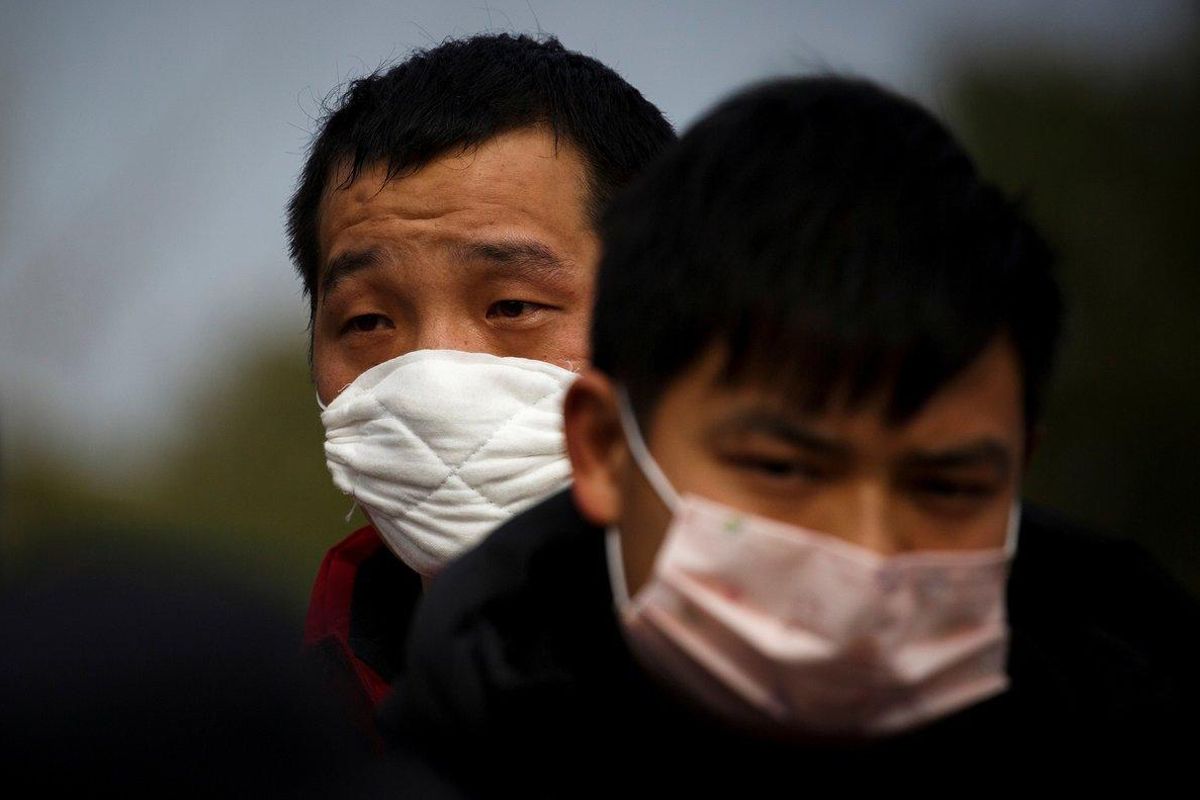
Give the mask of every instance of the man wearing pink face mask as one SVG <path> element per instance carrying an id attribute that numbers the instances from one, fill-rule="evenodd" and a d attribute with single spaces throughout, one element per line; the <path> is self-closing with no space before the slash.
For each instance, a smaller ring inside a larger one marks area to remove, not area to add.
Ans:
<path id="1" fill-rule="evenodd" d="M 830 777 L 841 786 L 919 778 L 927 788 L 964 768 L 993 785 L 1037 766 L 1093 778 L 1152 757 L 1169 766 L 1178 728 L 1197 719 L 1197 606 L 1132 544 L 1095 537 L 1021 503 L 1020 493 L 1060 327 L 1061 303 L 1048 248 L 1011 202 L 981 179 L 969 157 L 939 122 L 917 106 L 868 84 L 834 77 L 775 81 L 739 94 L 711 112 L 613 206 L 606 219 L 592 335 L 593 366 L 567 392 L 564 419 L 574 485 L 505 525 L 441 576 L 414 624 L 407 677 L 383 715 L 414 775 L 437 776 L 445 793 L 556 794 L 652 787 L 674 793 L 796 788 Z"/>

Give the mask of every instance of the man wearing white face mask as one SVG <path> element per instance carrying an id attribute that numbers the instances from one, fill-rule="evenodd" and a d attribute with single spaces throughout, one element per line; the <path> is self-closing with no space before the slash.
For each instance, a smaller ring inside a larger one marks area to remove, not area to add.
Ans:
<path id="1" fill-rule="evenodd" d="M 972 162 L 941 124 L 917 106 L 868 84 L 833 77 L 775 81 L 736 96 L 706 116 L 610 208 L 592 332 L 593 366 L 569 389 L 564 410 L 573 486 L 516 518 L 441 575 L 415 620 L 405 678 L 381 716 L 416 775 L 439 774 L 452 793 L 529 796 L 662 791 L 675 797 L 734 789 L 737 796 L 876 782 L 934 788 L 962 772 L 993 787 L 1038 764 L 1084 778 L 1128 768 L 1133 754 L 1170 754 L 1178 725 L 1195 724 L 1200 612 L 1133 545 L 1092 537 L 1018 501 L 1059 330 L 1061 306 L 1048 248 L 1011 203 L 979 177 Z"/>
<path id="2" fill-rule="evenodd" d="M 325 454 L 334 482 L 371 521 L 328 552 L 313 590 L 306 627 L 305 644 L 329 657 L 332 671 L 365 715 L 387 694 L 400 664 L 409 618 L 423 588 L 445 565 L 510 516 L 566 485 L 570 477 L 561 430 L 562 395 L 588 357 L 586 337 L 598 248 L 595 221 L 608 198 L 675 137 L 660 112 L 612 70 L 549 39 L 488 35 L 441 44 L 379 74 L 355 81 L 322 124 L 289 207 L 290 250 L 311 301 L 313 374 L 326 435 Z"/>

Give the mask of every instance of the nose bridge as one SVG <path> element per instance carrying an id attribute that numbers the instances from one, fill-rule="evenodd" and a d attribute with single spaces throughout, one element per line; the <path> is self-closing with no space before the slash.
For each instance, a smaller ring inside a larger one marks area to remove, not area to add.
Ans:
<path id="1" fill-rule="evenodd" d="M 864 480 L 855 488 L 852 512 L 848 517 L 848 524 L 844 535 L 856 544 L 883 555 L 892 555 L 904 549 L 896 507 L 883 481 Z"/>
<path id="2" fill-rule="evenodd" d="M 461 319 L 457 318 L 447 304 L 430 304 L 417 315 L 410 346 L 411 350 L 439 349 L 450 350 L 470 350 L 469 342 L 470 338 Z"/>

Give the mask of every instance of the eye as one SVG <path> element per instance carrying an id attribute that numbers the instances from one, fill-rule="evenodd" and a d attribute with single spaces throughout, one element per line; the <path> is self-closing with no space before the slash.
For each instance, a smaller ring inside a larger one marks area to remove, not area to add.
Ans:
<path id="1" fill-rule="evenodd" d="M 343 333 L 368 333 L 388 327 L 392 327 L 390 320 L 386 317 L 380 314 L 373 314 L 364 314 L 356 316 L 347 321 L 343 327 Z"/>
<path id="2" fill-rule="evenodd" d="M 993 494 L 996 490 L 992 485 L 984 483 L 940 478 L 927 478 L 914 481 L 913 488 L 920 493 L 933 497 L 952 499 L 972 499 L 988 497 Z"/>
<path id="3" fill-rule="evenodd" d="M 541 305 L 527 301 L 507 299 L 492 304 L 487 310 L 486 314 L 487 318 L 494 318 L 515 319 L 528 314 L 542 307 Z"/>
<path id="4" fill-rule="evenodd" d="M 727 457 L 728 461 L 739 469 L 768 480 L 819 480 L 827 474 L 818 466 L 802 459 L 773 457 L 760 455 L 736 455 Z"/>

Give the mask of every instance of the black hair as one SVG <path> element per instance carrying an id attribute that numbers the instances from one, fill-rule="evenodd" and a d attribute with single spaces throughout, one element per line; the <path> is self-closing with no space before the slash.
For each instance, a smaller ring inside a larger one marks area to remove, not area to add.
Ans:
<path id="1" fill-rule="evenodd" d="M 553 37 L 536 39 L 525 35 L 489 34 L 445 42 L 431 49 L 418 51 L 394 67 L 354 81 L 322 120 L 287 211 L 291 258 L 303 279 L 311 310 L 315 313 L 319 250 L 317 219 L 320 204 L 335 169 L 349 167 L 342 186 L 350 185 L 364 169 L 383 162 L 389 180 L 412 173 L 449 151 L 465 151 L 503 133 L 528 126 L 545 125 L 558 137 L 563 136 L 580 151 L 589 173 L 589 213 L 596 224 L 607 201 L 676 136 L 661 112 L 618 74 L 595 59 L 567 50 Z"/>
<path id="2" fill-rule="evenodd" d="M 861 80 L 825 76 L 774 80 L 743 91 L 717 106 L 682 137 L 679 144 L 614 200 L 602 226 L 603 251 L 592 330 L 592 363 L 628 388 L 640 417 L 648 414 L 664 389 L 713 345 L 726 348 L 725 381 L 754 379 L 791 392 L 807 411 L 819 411 L 836 398 L 851 407 L 884 394 L 890 423 L 903 422 L 1001 333 L 1010 336 L 1022 369 L 1026 426 L 1033 429 L 1056 346 L 1063 312 L 1050 249 L 1013 203 L 980 178 L 971 159 L 944 126 L 915 103 Z"/>

